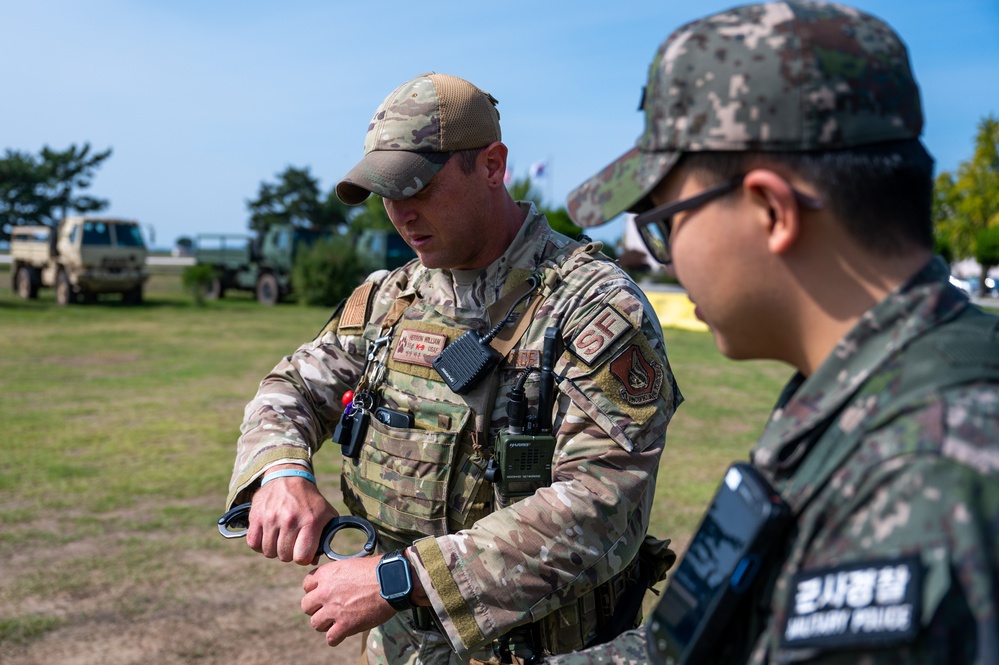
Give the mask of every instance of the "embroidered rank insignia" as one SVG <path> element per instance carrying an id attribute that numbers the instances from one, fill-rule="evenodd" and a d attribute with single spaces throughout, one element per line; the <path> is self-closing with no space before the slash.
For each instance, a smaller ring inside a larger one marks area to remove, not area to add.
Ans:
<path id="1" fill-rule="evenodd" d="M 921 609 L 921 564 L 918 555 L 896 559 L 852 563 L 824 569 L 802 570 L 794 577 L 790 590 L 787 621 L 780 643 L 788 648 L 854 648 L 867 645 L 885 646 L 907 642 L 915 638 L 920 625 Z"/>
<path id="2" fill-rule="evenodd" d="M 614 342 L 633 329 L 631 322 L 623 315 L 610 305 L 605 305 L 584 325 L 568 347 L 570 351 L 588 365 L 592 366 L 602 353 L 611 347 Z"/>
<path id="3" fill-rule="evenodd" d="M 654 401 L 660 392 L 664 378 L 664 373 L 662 364 L 654 360 L 650 361 L 646 359 L 638 344 L 633 343 L 628 346 L 610 362 L 610 372 L 621 382 L 620 395 L 625 401 L 633 405 L 642 405 Z"/>
<path id="4" fill-rule="evenodd" d="M 420 365 L 427 367 L 432 367 L 432 360 L 441 353 L 447 341 L 446 335 L 411 329 L 403 329 L 395 345 L 391 358 L 396 361 L 404 363 Z"/>

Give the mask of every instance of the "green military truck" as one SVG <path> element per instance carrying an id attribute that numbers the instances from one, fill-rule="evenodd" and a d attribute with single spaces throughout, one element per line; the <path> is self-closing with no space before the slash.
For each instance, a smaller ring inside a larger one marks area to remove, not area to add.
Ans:
<path id="1" fill-rule="evenodd" d="M 61 305 L 67 305 L 79 300 L 94 302 L 99 294 L 120 293 L 127 304 L 140 304 L 143 299 L 143 286 L 148 277 L 146 266 L 147 250 L 138 224 L 131 220 L 78 216 L 69 216 L 54 228 L 47 226 L 16 226 L 11 233 L 10 243 L 12 290 L 24 299 L 36 299 L 41 287 L 53 287 L 56 291 L 56 301 Z"/>
<path id="2" fill-rule="evenodd" d="M 300 228 L 292 225 L 274 225 L 256 236 L 241 234 L 199 234 L 196 239 L 195 257 L 197 265 L 206 265 L 212 268 L 212 280 L 205 294 L 208 299 L 221 299 L 227 290 L 253 291 L 258 302 L 267 305 L 277 304 L 291 292 L 291 274 L 296 253 L 301 246 L 310 246 L 325 235 L 324 231 Z"/>
<path id="3" fill-rule="evenodd" d="M 209 299 L 221 299 L 228 290 L 252 291 L 260 304 L 273 305 L 287 297 L 292 291 L 292 272 L 297 252 L 304 247 L 311 247 L 316 241 L 330 236 L 331 231 L 320 229 L 309 229 L 283 224 L 269 227 L 266 231 L 255 236 L 244 234 L 199 234 L 196 239 L 195 256 L 196 264 L 209 266 L 212 270 L 212 277 L 204 296 Z M 394 268 L 414 258 L 415 254 L 394 231 L 362 232 L 357 241 L 359 251 L 372 260 L 376 267 Z"/>

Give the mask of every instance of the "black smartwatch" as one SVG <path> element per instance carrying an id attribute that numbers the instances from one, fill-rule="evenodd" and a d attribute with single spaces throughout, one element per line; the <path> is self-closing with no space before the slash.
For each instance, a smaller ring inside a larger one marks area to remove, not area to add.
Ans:
<path id="1" fill-rule="evenodd" d="M 409 563 L 402 550 L 397 550 L 384 556 L 377 565 L 376 573 L 380 588 L 380 594 L 396 611 L 403 611 L 413 608 L 409 597 L 412 591 L 412 580 L 409 567 Z"/>

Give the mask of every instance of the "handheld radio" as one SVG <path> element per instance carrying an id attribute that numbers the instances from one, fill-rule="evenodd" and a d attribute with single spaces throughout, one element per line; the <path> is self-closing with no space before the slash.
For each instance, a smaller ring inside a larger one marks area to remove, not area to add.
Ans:
<path id="1" fill-rule="evenodd" d="M 525 372 L 510 393 L 507 405 L 508 427 L 499 436 L 496 447 L 496 466 L 491 469 L 490 479 L 498 483 L 498 490 L 501 497 L 514 500 L 533 494 L 538 488 L 550 485 L 552 477 L 552 460 L 555 449 L 555 439 L 552 433 L 552 418 L 554 383 L 554 363 L 560 352 L 559 345 L 561 341 L 558 328 L 550 327 L 545 331 L 537 413 L 533 420 L 527 412 L 524 393 L 524 383 L 530 371 Z"/>

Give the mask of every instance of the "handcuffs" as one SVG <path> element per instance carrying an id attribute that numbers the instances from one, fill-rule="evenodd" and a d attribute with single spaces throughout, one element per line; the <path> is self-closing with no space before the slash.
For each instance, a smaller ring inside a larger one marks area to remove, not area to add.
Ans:
<path id="1" fill-rule="evenodd" d="M 377 539 L 377 535 L 373 526 L 368 520 L 349 515 L 335 517 L 323 528 L 320 539 L 320 546 L 317 555 L 321 552 L 331 560 L 343 560 L 367 556 L 375 550 Z M 228 539 L 245 537 L 249 526 L 250 502 L 233 507 L 217 520 L 218 528 L 221 535 Z M 332 550 L 332 539 L 337 532 L 345 528 L 351 528 L 363 531 L 367 535 L 367 540 L 362 549 L 354 554 L 342 554 Z"/>

